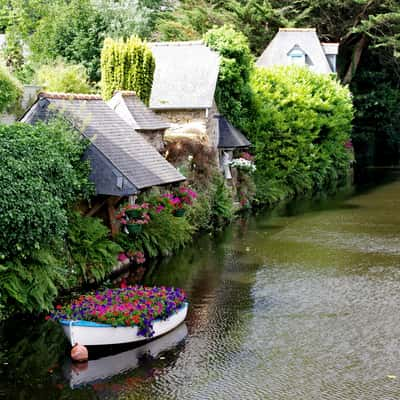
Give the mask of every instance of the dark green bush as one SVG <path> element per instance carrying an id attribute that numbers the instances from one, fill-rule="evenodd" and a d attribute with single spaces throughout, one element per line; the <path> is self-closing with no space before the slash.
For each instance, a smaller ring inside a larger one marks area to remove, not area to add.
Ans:
<path id="1" fill-rule="evenodd" d="M 91 185 L 88 180 L 89 170 L 88 164 L 80 161 L 87 144 L 78 134 L 61 121 L 56 120 L 47 125 L 41 123 L 34 126 L 20 123 L 0 127 L 0 259 L 8 259 L 15 256 L 22 257 L 28 256 L 32 251 L 50 247 L 54 242 L 63 238 L 67 229 L 67 218 L 66 207 L 81 197 L 87 197 L 91 189 Z"/>
<path id="2" fill-rule="evenodd" d="M 307 68 L 291 67 L 281 67 L 272 69 L 257 69 L 252 78 L 252 87 L 254 91 L 258 117 L 251 124 L 251 139 L 256 148 L 256 162 L 257 166 L 256 179 L 260 200 L 269 202 L 286 196 L 324 188 L 338 181 L 346 176 L 349 166 L 349 154 L 344 145 L 350 139 L 351 125 L 353 115 L 352 102 L 348 88 L 342 86 L 333 77 L 314 73 Z"/>

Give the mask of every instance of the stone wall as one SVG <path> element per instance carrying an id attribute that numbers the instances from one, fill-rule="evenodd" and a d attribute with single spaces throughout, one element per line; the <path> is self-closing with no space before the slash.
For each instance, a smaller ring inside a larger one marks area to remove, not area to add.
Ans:
<path id="1" fill-rule="evenodd" d="M 146 139 L 146 141 L 154 147 L 155 147 L 158 152 L 162 153 L 164 149 L 165 145 L 164 144 L 164 138 L 165 130 L 163 129 L 161 130 L 147 130 L 143 131 L 139 130 L 136 130 L 136 132 L 140 133 L 141 136 Z"/>
<path id="2" fill-rule="evenodd" d="M 165 138 L 192 138 L 216 148 L 218 139 L 216 135 L 217 120 L 214 117 L 218 112 L 215 101 L 212 108 L 195 110 L 154 110 L 171 124 L 171 127 L 166 130 L 165 134 Z"/>

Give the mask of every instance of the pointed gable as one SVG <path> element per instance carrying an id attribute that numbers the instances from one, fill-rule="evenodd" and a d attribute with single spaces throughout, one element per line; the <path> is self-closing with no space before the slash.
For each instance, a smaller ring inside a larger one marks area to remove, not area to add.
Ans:
<path id="1" fill-rule="evenodd" d="M 320 73 L 331 73 L 335 72 L 328 61 L 327 57 L 318 37 L 315 29 L 287 29 L 281 28 L 262 54 L 255 65 L 267 68 L 277 65 L 287 65 L 296 64 L 291 56 L 291 52 L 294 48 L 304 53 L 304 61 L 303 65 L 307 65 L 312 71 Z"/>
<path id="2" fill-rule="evenodd" d="M 133 128 L 141 131 L 152 130 L 161 130 L 166 129 L 171 125 L 164 120 L 164 119 L 149 108 L 139 99 L 133 91 L 117 91 L 114 95 L 107 103 L 121 118 Z"/>

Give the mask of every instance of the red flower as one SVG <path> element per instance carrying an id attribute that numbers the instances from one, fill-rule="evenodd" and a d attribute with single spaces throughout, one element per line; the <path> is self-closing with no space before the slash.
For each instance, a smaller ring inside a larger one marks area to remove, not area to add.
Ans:
<path id="1" fill-rule="evenodd" d="M 60 305 L 56 305 L 56 309 L 59 310 L 63 309 L 62 308 L 62 306 Z"/>

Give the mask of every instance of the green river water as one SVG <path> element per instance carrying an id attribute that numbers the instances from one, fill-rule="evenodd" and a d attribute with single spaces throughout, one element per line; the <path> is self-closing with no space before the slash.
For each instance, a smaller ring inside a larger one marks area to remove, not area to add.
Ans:
<path id="1" fill-rule="evenodd" d="M 190 308 L 186 323 L 168 335 L 140 347 L 106 350 L 92 354 L 88 364 L 75 366 L 69 361 L 68 346 L 59 327 L 52 322 L 9 322 L 0 328 L 0 399 L 239 399 L 320 400 L 324 399 L 367 400 L 400 399 L 400 170 L 381 173 L 386 177 L 366 187 L 330 198 L 296 201 L 272 211 L 241 219 L 219 234 L 198 238 L 183 251 L 149 270 L 143 283 L 181 286 L 186 290 L 190 301 Z"/>

